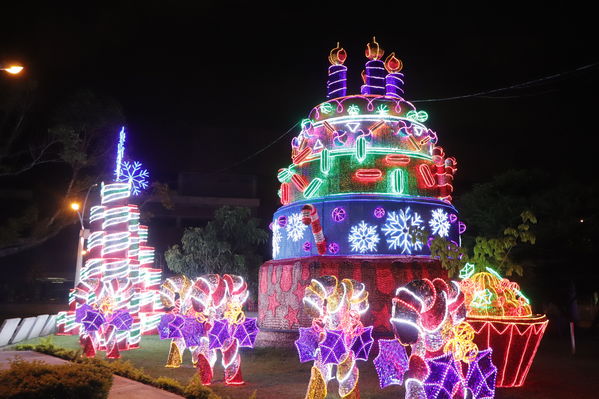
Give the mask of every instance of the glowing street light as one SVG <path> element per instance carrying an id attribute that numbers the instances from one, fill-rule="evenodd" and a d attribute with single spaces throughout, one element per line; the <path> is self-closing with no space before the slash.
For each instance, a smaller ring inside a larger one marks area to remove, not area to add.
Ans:
<path id="1" fill-rule="evenodd" d="M 70 206 L 72 210 L 77 211 L 80 209 L 80 204 L 76 202 L 72 202 Z"/>
<path id="2" fill-rule="evenodd" d="M 4 71 L 12 75 L 16 75 L 22 72 L 24 68 L 23 66 L 17 65 L 11 65 L 7 67 L 0 67 L 0 71 Z"/>

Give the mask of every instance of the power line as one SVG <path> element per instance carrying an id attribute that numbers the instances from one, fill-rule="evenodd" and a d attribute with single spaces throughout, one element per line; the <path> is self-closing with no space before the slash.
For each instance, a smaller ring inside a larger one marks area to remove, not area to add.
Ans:
<path id="1" fill-rule="evenodd" d="M 510 86 L 464 95 L 441 98 L 414 100 L 409 102 L 417 103 L 449 101 L 477 97 L 491 99 L 505 99 L 521 97 L 526 95 L 506 96 L 489 96 L 489 94 L 497 93 L 514 89 L 525 88 L 543 82 L 595 67 L 599 65 L 599 62 L 578 67 L 572 70 L 550 75 L 536 79 L 516 84 Z M 278 142 L 292 131 L 300 123 L 297 122 L 283 134 L 267 145 L 254 153 L 231 165 L 212 173 L 221 173 L 237 166 L 258 155 Z M 536 95 L 544 94 L 551 91 L 541 92 L 543 93 L 531 94 Z"/>
<path id="2" fill-rule="evenodd" d="M 490 96 L 478 96 L 478 98 L 493 99 L 509 99 L 520 98 L 538 96 L 550 93 L 560 92 L 559 91 L 558 89 L 549 89 L 551 90 L 547 90 L 540 92 L 523 94 L 515 95 Z"/>
<path id="3" fill-rule="evenodd" d="M 599 64 L 599 62 L 597 63 L 588 64 L 569 71 L 559 73 L 550 75 L 540 78 L 506 87 L 464 95 L 450 97 L 415 100 L 411 100 L 412 103 L 437 102 L 457 100 L 475 97 L 482 97 L 491 94 L 514 89 L 529 87 L 535 84 L 543 82 L 571 74 L 577 72 L 595 67 Z M 487 97 L 490 98 L 501 98 L 499 97 Z"/>
<path id="4" fill-rule="evenodd" d="M 237 162 L 222 169 L 216 171 L 213 173 L 221 173 L 237 166 L 258 155 L 278 142 L 283 138 L 293 131 L 300 122 L 297 122 L 283 134 L 273 141 L 261 149 L 257 151 L 243 159 Z"/>

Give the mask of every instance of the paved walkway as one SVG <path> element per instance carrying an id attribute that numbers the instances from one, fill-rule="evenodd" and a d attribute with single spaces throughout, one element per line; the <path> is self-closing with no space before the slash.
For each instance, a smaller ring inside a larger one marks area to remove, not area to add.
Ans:
<path id="1" fill-rule="evenodd" d="M 181 399 L 182 397 L 166 391 L 115 375 L 114 377 L 113 384 L 108 397 L 110 399 L 163 399 L 161 398 Z M 40 360 L 49 364 L 63 364 L 68 362 L 66 360 L 32 351 L 0 351 L 0 369 L 6 369 L 9 365 L 9 360 L 13 359 L 17 356 L 26 361 Z"/>

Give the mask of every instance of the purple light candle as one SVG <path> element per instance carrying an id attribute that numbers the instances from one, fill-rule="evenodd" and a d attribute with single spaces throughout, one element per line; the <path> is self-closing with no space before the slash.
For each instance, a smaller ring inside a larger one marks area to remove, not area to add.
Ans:
<path id="1" fill-rule="evenodd" d="M 402 61 L 396 57 L 392 52 L 386 59 L 384 64 L 386 69 L 388 73 L 385 79 L 386 96 L 399 98 L 404 94 L 403 87 L 403 74 L 400 72 L 403 66 Z"/>
<path id="2" fill-rule="evenodd" d="M 365 71 L 363 78 L 365 83 L 361 88 L 361 94 L 381 95 L 385 95 L 386 91 L 386 72 L 384 63 L 381 59 L 384 53 L 384 51 L 379 45 L 373 36 L 372 42 L 367 44 L 366 53 L 366 57 L 370 60 L 366 62 Z"/>
<path id="3" fill-rule="evenodd" d="M 329 57 L 329 61 L 331 64 L 328 70 L 327 91 L 327 97 L 328 99 L 345 96 L 347 92 L 347 82 L 346 78 L 347 72 L 347 67 L 343 65 L 343 64 L 347 57 L 345 50 L 339 46 L 337 42 L 337 46 L 331 50 Z"/>

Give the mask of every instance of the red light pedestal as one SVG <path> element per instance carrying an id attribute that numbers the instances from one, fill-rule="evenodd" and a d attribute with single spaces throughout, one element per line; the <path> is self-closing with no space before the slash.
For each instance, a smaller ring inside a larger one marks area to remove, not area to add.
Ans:
<path id="1" fill-rule="evenodd" d="M 397 288 L 414 279 L 426 278 L 431 279 L 438 277 L 447 279 L 447 271 L 443 269 L 438 261 L 422 257 L 365 257 L 314 256 L 310 257 L 268 261 L 260 267 L 259 276 L 258 311 L 258 323 L 261 330 L 258 339 L 259 345 L 276 346 L 289 346 L 297 337 L 297 328 L 310 326 L 312 318 L 304 312 L 302 301 L 305 289 L 314 278 L 326 275 L 334 275 L 340 279 L 347 278 L 363 282 L 368 290 L 370 308 L 362 317 L 365 325 L 373 325 L 375 334 L 388 335 L 392 333 L 389 321 L 391 299 L 394 295 Z"/>

